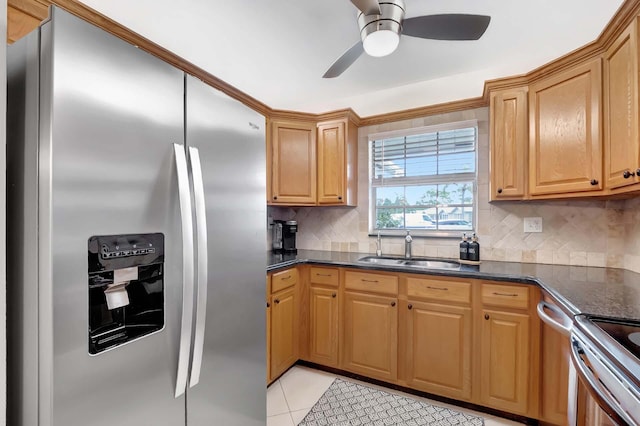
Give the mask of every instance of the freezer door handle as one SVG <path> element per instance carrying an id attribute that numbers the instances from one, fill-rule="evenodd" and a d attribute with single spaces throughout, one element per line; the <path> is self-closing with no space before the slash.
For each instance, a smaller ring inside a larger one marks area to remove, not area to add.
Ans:
<path id="1" fill-rule="evenodd" d="M 183 263 L 183 290 L 182 313 L 179 349 L 175 397 L 177 398 L 185 392 L 188 373 L 191 344 L 191 339 L 193 316 L 194 272 L 194 261 L 193 228 L 190 189 L 186 156 L 183 145 L 174 144 L 174 148 L 177 176 L 181 220 Z"/>
<path id="2" fill-rule="evenodd" d="M 199 382 L 203 355 L 207 304 L 208 266 L 206 210 L 203 178 L 198 148 L 193 147 L 189 147 L 189 158 L 193 182 L 193 189 L 195 201 L 196 232 L 197 238 L 196 242 L 197 246 L 197 281 L 196 314 L 195 335 L 193 347 L 192 366 L 190 380 L 190 387 L 196 386 Z"/>

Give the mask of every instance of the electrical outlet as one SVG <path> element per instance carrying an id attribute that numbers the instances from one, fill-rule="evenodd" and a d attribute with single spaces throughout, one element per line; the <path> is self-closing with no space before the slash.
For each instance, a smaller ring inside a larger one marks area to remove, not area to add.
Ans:
<path id="1" fill-rule="evenodd" d="M 540 233 L 542 232 L 542 218 L 540 217 L 528 217 L 524 218 L 524 232 L 527 233 L 531 233 L 535 232 Z"/>

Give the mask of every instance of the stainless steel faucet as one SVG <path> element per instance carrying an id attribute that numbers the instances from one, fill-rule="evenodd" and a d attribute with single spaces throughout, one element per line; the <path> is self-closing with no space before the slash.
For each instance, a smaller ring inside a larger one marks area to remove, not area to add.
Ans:
<path id="1" fill-rule="evenodd" d="M 382 255 L 381 244 L 381 238 L 379 230 L 377 234 L 376 247 L 376 256 L 380 257 Z"/>
<path id="2" fill-rule="evenodd" d="M 405 258 L 407 259 L 411 259 L 412 255 L 411 248 L 412 240 L 413 240 L 410 234 L 409 230 L 406 231 L 405 242 Z"/>

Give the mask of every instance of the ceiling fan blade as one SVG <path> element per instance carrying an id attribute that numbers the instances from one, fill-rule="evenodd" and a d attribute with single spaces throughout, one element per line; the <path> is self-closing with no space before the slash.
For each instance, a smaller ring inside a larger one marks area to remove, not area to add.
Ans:
<path id="1" fill-rule="evenodd" d="M 351 0 L 352 3 L 361 11 L 366 15 L 380 15 L 381 13 L 379 4 L 377 0 Z"/>
<path id="2" fill-rule="evenodd" d="M 323 76 L 323 78 L 334 78 L 340 75 L 350 66 L 357 60 L 364 51 L 363 45 L 361 41 L 353 46 L 348 50 L 337 60 L 330 67 Z"/>
<path id="3" fill-rule="evenodd" d="M 405 19 L 402 23 L 402 34 L 404 35 L 428 39 L 445 40 L 477 40 L 483 35 L 489 24 L 491 17 L 483 15 L 457 14 L 441 14 L 437 15 L 427 15 Z"/>

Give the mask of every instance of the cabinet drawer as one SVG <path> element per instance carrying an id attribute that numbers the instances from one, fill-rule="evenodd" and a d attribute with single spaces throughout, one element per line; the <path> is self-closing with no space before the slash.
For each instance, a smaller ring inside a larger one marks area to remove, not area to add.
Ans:
<path id="1" fill-rule="evenodd" d="M 274 293 L 292 286 L 296 284 L 298 280 L 298 273 L 296 268 L 290 269 L 279 272 L 273 274 L 271 278 L 271 293 Z"/>
<path id="2" fill-rule="evenodd" d="M 482 284 L 482 304 L 487 305 L 520 309 L 527 309 L 529 305 L 529 288 L 522 286 L 515 286 L 492 284 Z"/>
<path id="3" fill-rule="evenodd" d="M 345 274 L 345 287 L 346 289 L 380 293 L 393 295 L 397 295 L 398 291 L 398 280 L 397 276 L 393 276 L 370 273 L 351 271 L 347 271 Z"/>
<path id="4" fill-rule="evenodd" d="M 414 278 L 407 278 L 407 289 L 409 298 L 415 298 L 439 301 L 446 301 L 471 304 L 471 284 L 468 282 L 430 279 Z"/>
<path id="5" fill-rule="evenodd" d="M 339 282 L 339 270 L 333 268 L 311 267 L 310 270 L 310 279 L 311 283 L 329 285 L 334 286 L 338 286 Z"/>

